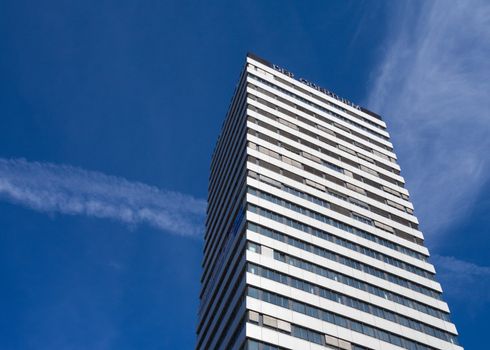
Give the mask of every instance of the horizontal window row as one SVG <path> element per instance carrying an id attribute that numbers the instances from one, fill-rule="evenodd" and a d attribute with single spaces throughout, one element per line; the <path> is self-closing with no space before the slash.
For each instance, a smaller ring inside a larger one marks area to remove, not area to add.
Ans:
<path id="1" fill-rule="evenodd" d="M 246 248 L 246 243 L 242 238 L 245 232 L 245 229 L 238 236 L 237 242 L 233 246 L 229 259 L 225 263 L 227 269 L 220 277 L 207 305 L 199 309 L 197 330 L 198 338 L 198 342 L 202 342 L 206 336 L 207 333 L 216 331 L 216 324 L 212 330 L 211 325 L 217 322 L 218 316 L 220 320 L 229 309 L 231 301 L 236 297 L 238 288 L 243 285 L 243 281 L 245 277 L 245 270 L 240 256 Z"/>
<path id="2" fill-rule="evenodd" d="M 384 140 L 389 141 L 389 137 L 377 132 L 358 123 L 335 112 L 321 106 L 298 95 L 276 85 L 266 80 L 261 78 L 254 75 L 248 75 L 253 79 L 270 87 L 279 92 L 289 96 L 296 100 L 306 104 L 313 108 L 328 114 L 333 117 L 349 124 L 357 128 L 369 133 L 374 136 Z"/>
<path id="3" fill-rule="evenodd" d="M 435 279 L 433 273 L 392 257 L 348 240 L 311 226 L 294 220 L 295 222 L 294 227 L 304 232 L 310 233 L 315 236 L 359 253 L 381 261 L 385 263 L 407 271 L 431 280 Z M 315 212 L 262 191 L 249 187 L 248 193 L 270 202 L 314 219 L 326 224 L 340 229 L 347 232 L 352 233 L 358 236 L 368 236 L 372 234 L 356 228 L 334 219 L 322 214 Z"/>
<path id="4" fill-rule="evenodd" d="M 386 128 L 379 124 L 374 122 L 369 119 L 357 114 L 350 111 L 338 105 L 315 94 L 313 94 L 306 90 L 301 88 L 294 84 L 289 83 L 283 79 L 276 76 L 272 77 L 279 82 L 292 88 L 307 95 L 319 100 L 324 103 L 332 107 L 350 115 L 371 125 L 382 130 L 386 130 Z M 375 116 L 376 120 L 381 118 L 379 116 Z"/>
<path id="5" fill-rule="evenodd" d="M 449 314 L 443 311 L 411 299 L 404 296 L 368 283 L 363 281 L 327 268 L 323 267 L 284 253 L 274 250 L 273 255 L 276 260 L 287 264 L 316 274 L 329 279 L 352 287 L 377 296 L 413 309 L 448 322 L 451 322 Z M 253 242 L 249 242 L 248 245 L 249 250 L 259 253 L 261 252 L 261 246 Z"/>
<path id="6" fill-rule="evenodd" d="M 289 145 L 282 143 L 277 140 L 262 134 L 261 134 L 249 129 L 249 133 L 271 144 L 302 157 L 310 160 L 329 169 L 352 178 L 365 184 L 405 200 L 410 200 L 407 195 L 373 180 L 352 172 L 340 166 L 314 156 L 308 153 L 295 148 Z M 277 159 L 287 162 L 296 167 L 304 170 L 308 166 L 302 162 L 294 160 L 271 149 L 249 141 L 248 146 L 253 149 Z M 360 170 L 367 170 L 361 167 Z"/>
<path id="7" fill-rule="evenodd" d="M 227 113 L 227 116 L 223 122 L 219 136 L 214 148 L 211 160 L 210 169 L 210 177 L 213 177 L 216 169 L 219 165 L 227 152 L 222 151 L 227 149 L 226 147 L 226 141 L 230 139 L 232 134 L 236 133 L 238 121 L 241 119 L 243 111 L 246 106 L 246 101 L 247 93 L 245 93 L 247 84 L 245 82 L 245 76 L 241 75 L 240 81 L 235 90 L 235 94 L 234 94 Z"/>
<path id="8" fill-rule="evenodd" d="M 226 152 L 222 152 L 223 156 L 217 162 L 215 171 L 210 174 L 208 189 L 208 201 L 211 205 L 218 201 L 212 200 L 220 193 L 221 185 L 229 176 L 229 172 L 234 168 L 229 166 L 232 161 L 235 163 L 239 160 L 236 158 L 243 156 L 244 150 L 243 148 L 246 144 L 246 137 L 247 133 L 242 129 L 246 126 L 238 122 L 234 124 L 233 134 L 226 135 L 226 139 L 223 139 L 223 143 L 226 148 Z M 208 213 L 211 207 L 212 206 L 208 207 Z"/>
<path id="9" fill-rule="evenodd" d="M 411 228 L 418 229 L 418 225 L 399 216 L 369 204 L 350 196 L 338 192 L 327 186 L 303 177 L 284 169 L 275 166 L 265 161 L 250 157 L 249 160 L 262 167 L 275 172 L 292 180 L 326 193 L 339 199 L 389 219 Z M 407 208 L 395 206 L 396 203 L 390 204 L 391 201 L 387 200 L 382 201 L 377 199 L 376 197 L 372 197 L 368 191 L 364 191 L 362 194 L 381 203 L 391 206 L 401 211 L 405 211 L 412 216 L 413 212 Z M 270 182 L 270 184 L 278 187 L 278 182 L 269 178 L 263 182 Z M 347 188 L 359 193 L 355 187 L 342 182 Z M 261 174 L 261 178 L 267 178 Z M 257 178 L 257 176 L 253 175 L 250 176 Z M 336 183 L 337 185 L 341 185 L 340 183 Z M 384 198 L 377 196 L 382 199 Z"/>
<path id="10" fill-rule="evenodd" d="M 330 144 L 332 137 L 347 142 L 351 151 L 355 151 L 349 146 L 354 146 L 388 161 L 396 164 L 396 159 L 375 149 L 353 139 L 355 137 L 362 139 L 366 141 L 371 141 L 371 140 L 337 123 L 328 120 L 324 120 L 325 124 L 332 126 L 329 128 L 324 126 L 302 116 L 297 113 L 290 111 L 256 95 L 250 94 L 248 97 L 257 103 L 247 105 L 249 109 L 273 120 L 279 121 L 285 125 L 323 142 Z M 280 113 L 280 115 L 285 115 L 299 122 L 307 125 L 318 130 L 311 131 L 297 124 L 289 122 L 282 118 L 266 111 L 265 107 Z M 379 163 L 379 166 L 398 175 L 399 175 L 399 170 L 389 165 L 376 161 L 370 157 L 372 163 Z M 269 92 L 253 85 L 248 86 L 262 94 L 277 101 L 277 97 Z M 305 110 L 301 106 L 294 105 L 294 109 L 305 113 L 315 117 L 320 117 L 315 114 Z M 393 153 L 392 149 L 382 144 L 374 143 L 374 145 Z M 348 136 L 335 131 L 335 128 L 344 131 Z M 322 134 L 327 134 L 331 137 L 326 138 Z"/>
<path id="11" fill-rule="evenodd" d="M 226 157 L 219 161 L 219 166 L 216 172 L 210 179 L 208 190 L 208 205 L 206 211 L 206 217 L 205 252 L 212 241 L 212 237 L 209 237 L 215 230 L 220 221 L 216 219 L 224 217 L 223 210 L 230 206 L 224 205 L 225 202 L 230 201 L 230 195 L 236 188 L 237 182 L 243 175 L 246 165 L 246 150 L 243 149 L 246 147 L 246 132 L 241 132 L 228 136 L 234 139 L 225 145 L 228 149 L 229 153 Z"/>
<path id="12" fill-rule="evenodd" d="M 199 309 L 199 316 L 206 305 L 207 306 L 211 292 L 215 290 L 216 281 L 219 276 L 221 276 L 222 272 L 226 266 L 225 259 L 228 255 L 239 229 L 241 228 L 244 221 L 245 215 L 245 211 L 243 206 L 235 214 L 235 218 L 233 219 L 233 223 L 226 234 L 221 245 L 215 262 L 210 276 L 205 283 L 203 283 L 201 290 L 202 295 L 200 304 Z"/>
<path id="13" fill-rule="evenodd" d="M 348 158 L 326 149 L 292 134 L 250 116 L 248 116 L 248 121 L 252 122 L 275 133 L 279 136 L 285 137 L 304 146 L 321 153 L 329 157 L 360 170 L 368 173 L 380 179 L 395 185 L 404 189 L 404 183 L 400 182 L 393 178 L 356 162 Z M 354 174 L 351 175 L 347 170 L 339 166 L 333 165 L 332 163 L 297 148 L 253 129 L 249 129 L 248 133 L 254 136 L 267 141 L 272 144 L 286 149 L 296 154 L 301 155 L 319 164 L 332 164 L 333 170 L 344 173 L 352 177 L 354 177 Z M 338 145 L 338 149 L 348 153 L 355 152 L 340 145 Z M 336 144 L 334 142 L 330 142 L 332 146 Z M 364 159 L 366 158 L 363 156 L 357 158 Z M 375 187 L 381 186 L 380 184 Z"/>
<path id="14" fill-rule="evenodd" d="M 361 159 L 373 165 L 398 175 L 400 175 L 400 171 L 396 169 L 352 149 L 308 130 L 254 106 L 249 106 L 249 109 L 269 119 L 292 129 L 298 132 L 297 134 L 285 131 L 281 128 L 277 128 L 267 123 L 250 116 L 248 117 L 248 121 L 252 121 L 261 126 L 269 130 L 296 142 L 303 144 L 308 147 L 334 158 L 338 159 L 355 167 L 360 168 L 359 164 L 346 157 L 341 156 L 324 148 L 325 147 L 319 147 L 315 140 L 313 143 L 297 136 L 299 134 L 306 135 L 341 151 L 348 153 L 356 158 Z M 395 184 L 399 184 L 396 180 L 383 174 L 379 174 L 370 167 L 365 167 L 367 171 L 379 176 L 385 180 Z M 318 129 L 335 137 L 335 133 L 322 127 Z M 394 162 L 394 159 L 383 155 L 383 158 Z M 403 187 L 403 182 L 399 186 Z"/>
<path id="15" fill-rule="evenodd" d="M 243 268 L 241 271 L 237 271 L 238 263 L 235 263 L 233 270 L 233 275 L 237 274 L 239 277 L 235 279 L 234 284 L 230 286 L 231 279 L 230 278 L 224 288 L 227 292 L 227 297 L 225 300 L 223 293 L 220 297 L 219 303 L 212 309 L 209 310 L 209 313 L 199 320 L 198 332 L 197 350 L 204 349 L 209 349 L 211 344 L 214 342 L 215 348 L 219 349 L 222 342 L 229 334 L 230 328 L 238 314 L 238 311 L 244 308 L 245 300 L 244 296 L 246 292 L 243 290 L 241 281 L 242 281 L 244 277 Z M 236 300 L 233 307 L 233 302 L 236 298 L 236 294 L 242 296 Z M 233 342 L 233 336 L 229 339 Z M 242 317 L 242 322 L 246 319 Z M 217 331 L 221 328 L 221 332 Z M 223 303 L 222 307 L 219 306 Z M 204 325 L 204 328 L 200 328 Z"/>
<path id="16" fill-rule="evenodd" d="M 277 240 L 327 259 L 341 264 L 366 273 L 379 278 L 406 288 L 436 299 L 441 300 L 441 294 L 437 291 L 427 287 L 400 277 L 396 275 L 379 269 L 339 254 L 332 252 L 328 250 L 273 230 L 248 222 L 248 229 L 273 239 Z M 249 211 L 286 225 L 295 228 L 293 220 L 284 217 L 262 208 L 250 204 L 248 208 Z"/>
<path id="17" fill-rule="evenodd" d="M 232 223 L 233 217 L 238 209 L 239 202 L 246 196 L 246 176 L 245 163 L 240 159 L 239 164 L 232 173 L 228 180 L 228 184 L 222 189 L 222 192 L 213 204 L 214 210 L 206 215 L 211 218 L 206 224 L 206 228 L 204 250 L 204 258 L 202 262 L 203 269 L 202 281 L 206 281 L 209 275 L 213 270 L 213 263 L 222 246 L 222 242 L 225 236 L 222 233 L 227 231 Z"/>
<path id="18" fill-rule="evenodd" d="M 248 296 L 289 310 L 298 312 L 323 321 L 354 331 L 406 349 L 413 350 L 435 350 L 434 348 L 407 338 L 398 335 L 367 324 L 362 322 L 357 321 L 335 313 L 318 308 L 283 296 L 253 287 L 248 287 L 247 292 Z M 457 337 L 454 336 L 448 341 L 454 344 L 458 344 Z"/>
<path id="19" fill-rule="evenodd" d="M 258 96 L 249 93 L 249 98 L 261 104 L 297 120 L 346 142 L 351 145 L 356 146 L 368 152 L 372 153 L 393 163 L 396 163 L 396 159 L 389 156 L 371 147 L 365 145 L 353 139 L 354 136 L 382 149 L 386 150 L 393 153 L 393 149 L 362 134 L 341 125 L 328 119 L 322 117 L 300 106 L 296 105 L 277 97 L 277 96 L 259 87 L 252 84 L 247 85 L 256 91 L 273 99 L 281 102 L 316 119 L 321 119 L 324 123 L 329 125 L 334 128 L 328 128 L 309 119 L 303 117 L 297 113 L 292 112 L 276 104 L 270 102 Z M 335 131 L 335 128 L 339 129 L 350 135 L 348 137 L 341 133 Z M 387 166 L 387 170 L 394 169 L 395 174 L 398 170 Z M 319 139 L 324 139 L 319 133 Z"/>
<path id="20" fill-rule="evenodd" d="M 224 213 L 231 207 L 225 203 L 233 203 L 234 198 L 231 195 L 239 191 L 242 179 L 244 177 L 246 166 L 246 154 L 245 153 L 235 154 L 231 159 L 225 172 L 218 174 L 222 177 L 216 185 L 214 192 L 210 192 L 208 199 L 208 204 L 206 212 L 206 220 L 205 224 L 206 228 L 205 239 L 205 251 L 207 251 L 209 245 L 214 238 L 210 236 L 215 232 L 217 227 L 224 222 Z"/>
<path id="21" fill-rule="evenodd" d="M 211 231 L 215 228 L 217 219 L 221 218 L 222 216 L 216 214 L 221 212 L 223 208 L 223 202 L 227 201 L 231 192 L 235 189 L 238 180 L 242 177 L 246 167 L 247 157 L 246 152 L 233 153 L 223 168 L 223 170 L 218 173 L 219 178 L 216 182 L 213 189 L 208 188 L 208 205 L 206 211 L 206 220 L 205 224 L 208 231 Z M 207 233 L 204 238 L 207 239 Z"/>
<path id="22" fill-rule="evenodd" d="M 246 317 L 242 317 L 242 319 L 235 325 L 233 333 L 226 344 L 222 344 L 224 345 L 223 349 L 236 349 L 243 350 L 247 347 L 245 347 L 246 341 L 244 342 L 242 338 L 244 328 L 246 327 Z M 230 331 L 231 330 L 226 329 L 228 335 Z M 240 341 L 240 343 L 239 344 L 236 342 Z M 218 348 L 219 350 L 219 347 L 215 347 Z"/>
<path id="23" fill-rule="evenodd" d="M 247 339 L 243 346 L 240 350 L 288 350 L 288 349 L 267 343 L 250 339 Z M 347 347 L 339 348 L 341 347 L 335 347 L 327 342 L 328 348 L 334 350 L 347 350 L 345 349 L 352 350 L 370 350 L 370 349 L 352 344 Z M 299 337 L 304 340 L 304 335 L 303 337 Z"/>
<path id="24" fill-rule="evenodd" d="M 344 215 L 349 215 L 359 221 L 368 220 L 372 224 L 373 220 L 372 220 L 354 212 L 351 212 L 346 209 L 312 195 L 303 192 L 297 189 L 270 178 L 256 173 L 250 170 L 247 175 L 259 181 L 275 187 L 283 191 L 321 206 L 332 210 Z M 389 248 L 426 262 L 428 257 L 416 251 L 406 247 L 359 229 L 353 228 L 356 232 L 352 232 L 361 237 L 382 245 Z M 327 190 L 329 194 L 336 198 L 343 197 L 342 199 L 349 203 L 353 204 L 369 211 L 369 205 L 355 199 L 346 197 L 331 190 Z"/>
<path id="25" fill-rule="evenodd" d="M 355 309 L 387 320 L 443 340 L 450 342 L 454 335 L 435 327 L 407 317 L 389 310 L 337 292 L 282 273 L 277 271 L 253 264 L 248 264 L 247 271 L 251 273 L 306 292 Z"/>
<path id="26" fill-rule="evenodd" d="M 288 349 L 270 344 L 250 339 L 247 339 L 246 341 L 240 349 L 241 350 L 288 350 Z"/>
<path id="27" fill-rule="evenodd" d="M 382 203 L 386 203 L 388 201 L 382 197 L 346 182 L 308 166 L 304 166 L 303 170 L 314 175 L 322 178 L 337 185 L 342 186 L 350 190 Z M 312 187 L 326 192 L 326 187 L 315 182 L 288 171 L 278 166 L 276 166 L 268 162 L 249 156 L 248 161 L 261 167 L 292 179 L 299 182 L 303 182 Z M 423 239 L 420 238 L 393 227 L 380 222 L 374 222 L 375 226 L 394 235 L 419 245 L 423 245 Z M 383 216 L 383 212 L 374 207 L 371 207 L 371 211 Z M 291 164 L 287 158 L 285 163 Z M 392 219 L 396 221 L 394 217 Z"/>
<path id="28" fill-rule="evenodd" d="M 351 171 L 347 170 L 340 166 L 322 159 L 318 159 L 317 163 L 337 172 L 350 177 L 367 185 L 408 201 L 409 197 L 405 194 L 360 175 L 352 173 Z M 252 142 L 248 142 L 249 147 L 267 155 L 282 161 L 303 170 L 313 168 L 301 162 L 290 158 L 266 147 L 258 145 Z M 285 144 L 283 144 L 272 138 L 266 138 L 262 137 L 263 140 L 279 147 L 283 149 L 308 159 L 312 161 L 312 155 Z M 324 172 L 317 170 L 318 173 L 323 174 Z M 356 192 L 362 193 L 362 189 Z M 357 186 L 349 184 L 354 187 L 358 187 Z"/>
<path id="29" fill-rule="evenodd" d="M 393 149 L 380 143 L 375 142 L 365 136 L 329 120 L 324 120 L 325 123 L 331 126 L 330 128 L 326 127 L 311 120 L 303 117 L 297 113 L 292 112 L 286 109 L 255 95 L 250 94 L 249 98 L 257 103 L 287 116 L 318 130 L 319 131 L 313 132 L 298 125 L 289 122 L 285 125 L 293 125 L 293 128 L 309 136 L 328 144 L 333 141 L 329 138 L 322 136 L 322 134 L 327 134 L 345 142 L 350 145 L 357 147 L 395 164 L 397 163 L 396 159 L 362 143 L 357 141 L 352 137 L 356 137 L 371 143 L 376 146 L 392 153 Z M 271 119 L 280 120 L 284 123 L 284 119 L 278 117 L 255 105 L 249 104 L 248 106 L 250 110 L 258 112 Z M 400 176 L 400 171 L 394 167 L 375 160 L 368 156 L 369 161 L 386 170 L 394 173 Z M 248 86 L 267 96 L 275 99 L 275 96 L 267 91 L 252 85 Z M 336 128 L 341 130 L 350 135 L 348 137 L 334 129 Z M 293 107 L 297 110 L 302 111 L 305 109 L 296 105 Z M 303 113 L 310 114 L 314 117 L 320 117 L 305 110 Z"/>
<path id="30" fill-rule="evenodd" d="M 280 77 L 272 74 L 249 63 L 248 67 L 254 70 L 254 74 L 258 74 L 274 80 L 295 90 L 315 99 L 336 109 L 374 126 L 382 130 L 386 130 L 386 127 L 375 122 L 370 119 L 366 118 L 360 114 L 355 113 L 331 101 L 326 99 L 321 96 L 303 88 L 295 84 L 291 83 Z M 343 102 L 357 110 L 361 111 L 378 120 L 382 121 L 381 116 L 355 104 L 348 100 L 340 97 L 334 93 L 323 88 L 313 83 L 305 81 L 304 79 L 300 79 L 301 85 L 305 84 L 315 90 L 334 98 L 335 100 Z M 285 74 L 297 81 L 291 74 Z M 285 73 L 280 70 L 282 74 Z"/>
<path id="31" fill-rule="evenodd" d="M 291 336 L 325 346 L 333 350 L 369 350 L 369 349 L 343 340 L 336 337 L 331 336 L 303 327 L 291 323 L 271 316 L 258 313 L 250 310 L 247 315 L 247 322 L 263 327 L 270 328 L 278 332 L 290 335 Z M 246 347 L 241 349 L 256 350 L 275 350 L 284 349 L 269 344 L 253 340 L 249 340 Z"/>

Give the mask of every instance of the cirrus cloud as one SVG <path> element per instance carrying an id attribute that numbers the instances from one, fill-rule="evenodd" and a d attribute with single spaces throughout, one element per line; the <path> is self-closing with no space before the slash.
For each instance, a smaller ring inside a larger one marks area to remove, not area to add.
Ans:
<path id="1" fill-rule="evenodd" d="M 430 235 L 429 243 L 436 244 L 449 224 L 461 218 L 472 205 L 479 190 L 489 178 L 490 160 L 488 153 L 490 146 L 490 99 L 488 95 L 490 86 L 490 2 L 482 0 L 457 0 L 449 2 L 442 1 L 418 2 L 397 2 L 393 17 L 393 21 L 383 58 L 375 75 L 371 92 L 367 99 L 367 105 L 375 111 L 380 112 L 388 122 L 418 213 L 424 228 Z"/>

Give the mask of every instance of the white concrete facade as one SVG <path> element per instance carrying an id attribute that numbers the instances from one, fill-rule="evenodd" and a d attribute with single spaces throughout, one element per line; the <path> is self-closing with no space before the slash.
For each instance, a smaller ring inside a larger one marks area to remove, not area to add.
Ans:
<path id="1" fill-rule="evenodd" d="M 204 252 L 202 286 L 196 349 L 298 350 L 307 349 L 383 350 L 388 349 L 459 350 L 456 326 L 450 321 L 448 305 L 441 298 L 442 288 L 435 278 L 435 269 L 427 259 L 429 255 L 413 209 L 385 124 L 378 116 L 302 79 L 296 79 L 287 71 L 249 54 L 214 153 L 211 168 Z"/>

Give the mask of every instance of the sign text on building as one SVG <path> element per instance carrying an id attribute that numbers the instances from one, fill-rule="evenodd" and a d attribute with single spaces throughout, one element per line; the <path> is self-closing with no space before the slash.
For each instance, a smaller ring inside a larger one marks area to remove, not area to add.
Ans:
<path id="1" fill-rule="evenodd" d="M 299 78 L 298 80 L 304 84 L 331 97 L 350 106 L 359 110 L 361 110 L 360 106 L 346 99 L 341 97 L 334 93 L 322 87 L 303 78 Z M 290 72 L 285 69 L 274 64 L 271 66 L 276 70 L 292 78 L 294 78 L 294 74 Z"/>

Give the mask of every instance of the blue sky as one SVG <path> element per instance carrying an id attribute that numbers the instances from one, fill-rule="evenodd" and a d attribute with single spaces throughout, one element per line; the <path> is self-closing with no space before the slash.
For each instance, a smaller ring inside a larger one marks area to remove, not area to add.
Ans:
<path id="1" fill-rule="evenodd" d="M 206 196 L 210 157 L 247 52 L 253 52 L 295 73 L 382 114 L 387 122 L 421 223 L 464 346 L 469 349 L 478 347 L 482 333 L 490 327 L 490 226 L 489 135 L 490 129 L 490 63 L 490 5 L 484 1 L 311 1 L 307 3 L 287 1 L 190 2 L 186 1 L 52 1 L 48 3 L 21 0 L 0 2 L 0 295 L 0 349 L 191 349 L 194 343 L 201 260 L 200 217 Z"/>

